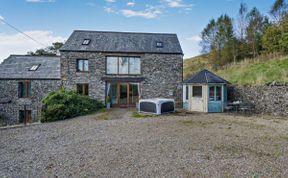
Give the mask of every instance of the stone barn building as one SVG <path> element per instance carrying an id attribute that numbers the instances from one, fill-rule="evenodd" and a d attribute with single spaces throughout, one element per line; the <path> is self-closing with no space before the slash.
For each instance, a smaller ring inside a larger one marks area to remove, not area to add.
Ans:
<path id="1" fill-rule="evenodd" d="M 30 121 L 35 121 L 39 116 L 39 109 L 41 106 L 41 99 L 49 93 L 63 87 L 67 90 L 74 90 L 82 94 L 106 103 L 105 102 L 108 95 L 112 102 L 112 107 L 133 107 L 139 99 L 157 98 L 161 97 L 174 99 L 180 104 L 182 100 L 183 54 L 179 41 L 176 34 L 152 33 L 113 32 L 97 31 L 88 31 L 76 30 L 71 35 L 60 50 L 60 57 L 22 56 L 12 55 L 3 62 L 0 66 L 0 114 L 3 115 L 13 123 L 22 122 L 24 117 Z"/>

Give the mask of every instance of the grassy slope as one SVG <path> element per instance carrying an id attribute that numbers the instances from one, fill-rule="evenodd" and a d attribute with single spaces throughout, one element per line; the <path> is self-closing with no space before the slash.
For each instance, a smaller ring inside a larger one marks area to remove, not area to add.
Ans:
<path id="1" fill-rule="evenodd" d="M 262 60 L 252 62 L 250 61 L 245 61 L 235 64 L 233 64 L 224 69 L 216 71 L 212 71 L 229 81 L 233 84 L 242 85 L 261 85 L 275 81 L 283 83 L 288 83 L 288 56 L 284 57 L 264 61 Z M 212 69 L 208 66 L 208 62 L 206 58 L 201 62 L 198 61 L 203 57 L 202 56 L 191 59 L 185 60 L 184 65 L 184 76 L 186 77 L 193 73 L 197 72 L 203 68 Z M 207 64 L 205 67 L 201 65 Z"/>
<path id="2" fill-rule="evenodd" d="M 201 70 L 201 69 L 208 68 L 208 62 L 207 57 L 206 59 L 204 55 L 199 55 L 201 56 L 198 56 L 184 60 L 184 79 L 185 79 L 195 73 Z"/>

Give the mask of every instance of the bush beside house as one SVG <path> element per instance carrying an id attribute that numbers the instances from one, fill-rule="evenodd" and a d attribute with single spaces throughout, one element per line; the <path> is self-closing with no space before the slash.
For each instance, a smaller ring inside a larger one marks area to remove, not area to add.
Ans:
<path id="1" fill-rule="evenodd" d="M 67 119 L 96 112 L 102 109 L 105 106 L 100 102 L 96 100 L 92 99 L 91 99 L 87 96 L 81 95 L 77 93 L 74 91 L 66 91 L 62 89 L 57 91 L 49 93 L 42 101 L 44 105 L 42 112 L 41 122 L 48 122 Z"/>

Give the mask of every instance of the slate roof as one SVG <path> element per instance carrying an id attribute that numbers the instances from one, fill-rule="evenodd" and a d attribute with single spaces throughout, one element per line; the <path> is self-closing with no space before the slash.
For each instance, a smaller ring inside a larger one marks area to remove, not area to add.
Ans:
<path id="1" fill-rule="evenodd" d="M 177 54 L 183 54 L 179 41 L 176 34 L 152 33 L 146 33 L 124 32 L 119 32 L 97 31 L 91 31 L 75 30 L 68 39 L 59 51 L 81 51 L 96 52 L 127 53 L 154 53 Z M 85 39 L 91 39 L 90 43 L 87 45 L 81 45 Z M 157 42 L 163 42 L 163 48 L 157 48 L 156 45 Z"/>
<path id="2" fill-rule="evenodd" d="M 0 79 L 54 79 L 60 79 L 60 57 L 48 57 L 38 56 L 18 55 L 11 55 L 0 64 Z M 29 70 L 33 65 L 37 65 L 40 64 L 40 67 L 35 71 L 29 71 Z"/>
<path id="3" fill-rule="evenodd" d="M 205 69 L 204 69 L 192 76 L 188 79 L 184 81 L 183 82 L 183 83 L 190 84 L 190 83 L 193 84 L 200 84 L 217 83 L 221 83 L 228 84 L 229 82 L 222 78 L 209 71 Z"/>

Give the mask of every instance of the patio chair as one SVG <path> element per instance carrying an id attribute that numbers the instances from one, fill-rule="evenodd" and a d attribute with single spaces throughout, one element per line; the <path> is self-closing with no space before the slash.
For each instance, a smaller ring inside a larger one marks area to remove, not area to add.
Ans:
<path id="1" fill-rule="evenodd" d="M 229 105 L 226 105 L 224 108 L 225 113 L 226 112 L 229 112 L 233 110 L 233 106 Z"/>
<path id="2" fill-rule="evenodd" d="M 253 103 L 249 102 L 245 101 L 247 102 L 242 102 L 239 107 L 239 112 L 242 112 L 246 114 L 246 113 L 251 114 L 255 107 L 255 105 Z"/>

